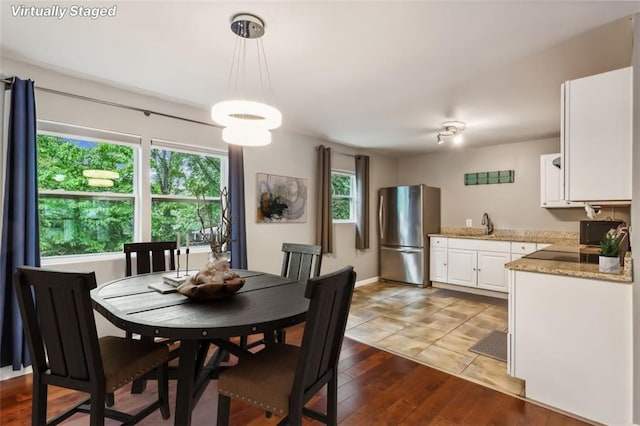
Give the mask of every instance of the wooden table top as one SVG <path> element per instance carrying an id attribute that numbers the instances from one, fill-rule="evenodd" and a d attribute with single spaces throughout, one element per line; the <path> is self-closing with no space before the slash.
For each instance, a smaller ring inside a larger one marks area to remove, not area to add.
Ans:
<path id="1" fill-rule="evenodd" d="M 305 284 L 275 275 L 252 271 L 239 270 L 239 275 L 246 280 L 245 285 L 234 295 L 227 299 L 202 302 L 192 300 L 179 293 L 171 293 L 163 294 L 149 288 L 149 284 L 162 282 L 162 276 L 168 272 L 139 275 L 120 279 L 100 285 L 91 293 L 95 309 L 116 326 L 127 331 L 147 336 L 163 337 L 175 339 L 200 339 L 223 338 L 253 334 L 287 327 L 305 321 L 309 300 L 304 297 Z"/>

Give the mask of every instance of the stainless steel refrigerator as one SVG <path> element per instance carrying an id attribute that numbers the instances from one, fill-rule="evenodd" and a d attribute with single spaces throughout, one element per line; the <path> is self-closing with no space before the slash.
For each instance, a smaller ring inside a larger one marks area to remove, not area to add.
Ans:
<path id="1" fill-rule="evenodd" d="M 427 234 L 440 232 L 440 189 L 423 185 L 413 185 L 384 188 L 379 189 L 379 208 L 378 212 L 379 232 L 379 261 L 380 268 L 379 275 L 381 279 L 414 284 L 422 287 L 429 284 L 429 248 Z"/>

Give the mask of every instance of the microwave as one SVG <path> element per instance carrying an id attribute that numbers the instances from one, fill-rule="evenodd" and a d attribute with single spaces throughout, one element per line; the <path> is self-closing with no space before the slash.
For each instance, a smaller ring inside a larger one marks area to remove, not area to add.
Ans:
<path id="1" fill-rule="evenodd" d="M 620 225 L 626 225 L 624 221 L 616 220 L 584 220 L 580 222 L 580 244 L 595 246 L 599 246 L 607 232 L 611 229 L 615 229 Z"/>

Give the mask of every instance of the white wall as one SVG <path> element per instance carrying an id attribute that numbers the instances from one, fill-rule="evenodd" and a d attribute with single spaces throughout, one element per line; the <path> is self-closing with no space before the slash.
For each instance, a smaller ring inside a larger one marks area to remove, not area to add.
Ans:
<path id="1" fill-rule="evenodd" d="M 440 187 L 442 191 L 442 226 L 455 227 L 465 227 L 465 219 L 472 219 L 473 227 L 479 227 L 483 213 L 487 212 L 497 229 L 531 229 L 579 232 L 579 219 L 587 219 L 582 208 L 562 209 L 545 209 L 540 207 L 540 176 L 539 157 L 543 154 L 560 152 L 559 138 L 549 139 L 469 149 L 449 147 L 443 152 L 427 155 L 402 158 L 399 162 L 399 184 L 425 183 L 430 186 Z M 464 186 L 464 173 L 492 171 L 515 170 L 515 182 L 510 184 L 476 185 Z M 628 208 L 612 208 L 606 207 L 601 216 L 611 215 L 629 221 Z"/>

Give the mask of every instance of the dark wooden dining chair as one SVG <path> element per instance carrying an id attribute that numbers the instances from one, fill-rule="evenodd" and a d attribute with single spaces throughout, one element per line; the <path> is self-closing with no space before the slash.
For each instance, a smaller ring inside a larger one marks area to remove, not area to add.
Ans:
<path id="1" fill-rule="evenodd" d="M 136 275 L 145 273 L 166 271 L 167 270 L 175 270 L 175 251 L 177 247 L 176 241 L 165 241 L 162 242 L 125 243 L 124 248 L 126 267 L 125 272 L 126 276 L 132 276 L 132 253 L 136 253 Z M 169 266 L 166 261 L 168 253 Z"/>
<path id="2" fill-rule="evenodd" d="M 283 257 L 281 276 L 301 281 L 305 281 L 312 277 L 316 277 L 320 275 L 322 259 L 322 247 L 318 245 L 312 245 L 288 243 L 283 243 L 282 247 Z"/>
<path id="3" fill-rule="evenodd" d="M 301 347 L 294 346 L 283 343 L 267 346 L 260 352 L 241 358 L 236 366 L 220 372 L 218 383 L 218 426 L 228 425 L 231 398 L 238 399 L 267 411 L 286 416 L 279 424 L 301 425 L 303 414 L 330 425 L 337 425 L 337 387 L 338 363 L 356 276 L 351 266 L 336 272 L 308 280 L 305 295 L 310 301 Z M 326 414 L 310 410 L 303 406 L 326 384 L 327 386 L 327 403 Z"/>
<path id="4" fill-rule="evenodd" d="M 103 425 L 105 416 L 130 424 L 135 424 L 159 408 L 164 419 L 169 419 L 167 368 L 169 353 L 167 345 L 112 336 L 98 338 L 90 293 L 96 286 L 95 274 L 51 271 L 33 267 L 19 267 L 14 280 L 17 296 L 33 367 L 32 425 L 57 424 L 77 412 L 90 413 L 90 425 Z M 158 369 L 158 399 L 134 415 L 105 408 L 105 404 L 112 400 L 115 390 L 154 369 Z M 57 416 L 46 423 L 48 384 L 89 393 L 90 397 Z"/>
<path id="5" fill-rule="evenodd" d="M 290 243 L 282 243 L 283 258 L 281 272 L 281 276 L 292 279 L 306 282 L 311 277 L 316 277 L 320 275 L 322 260 L 322 247 L 318 245 L 313 245 Z M 243 348 L 249 349 L 264 344 L 267 339 L 266 337 L 248 344 L 248 336 L 242 336 L 240 344 Z M 274 335 L 275 341 L 282 342 L 286 340 L 286 330 L 277 330 Z"/>
<path id="6" fill-rule="evenodd" d="M 136 275 L 154 272 L 160 272 L 170 270 L 175 270 L 176 266 L 175 257 L 175 252 L 177 245 L 177 241 L 162 241 L 160 242 L 150 242 L 128 243 L 124 243 L 125 263 L 126 261 L 125 274 L 127 277 L 133 275 L 132 264 L 132 253 L 135 253 L 136 265 Z M 145 378 L 140 378 L 134 381 L 131 392 L 135 394 L 142 393 L 146 387 L 146 382 Z M 158 341 L 170 344 L 170 359 L 176 359 L 179 355 L 179 342 L 171 342 L 160 339 Z M 133 333 L 126 331 L 126 338 L 133 338 Z M 175 376 L 174 367 L 171 367 L 171 377 Z M 151 341 L 150 337 L 141 340 Z"/>

